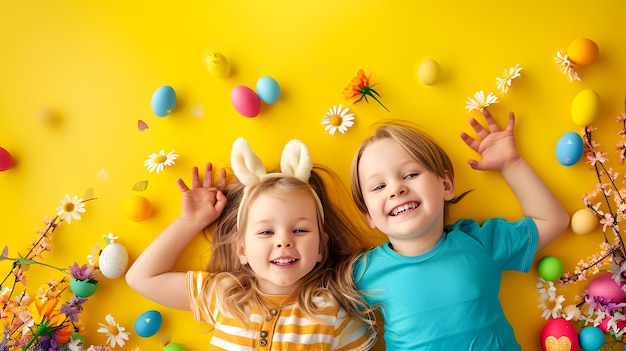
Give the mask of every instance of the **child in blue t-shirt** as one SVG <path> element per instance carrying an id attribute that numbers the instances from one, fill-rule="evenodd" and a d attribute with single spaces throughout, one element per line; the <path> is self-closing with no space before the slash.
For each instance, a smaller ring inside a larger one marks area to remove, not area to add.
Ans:
<path id="1" fill-rule="evenodd" d="M 352 168 L 352 188 L 354 200 L 372 228 L 377 228 L 387 236 L 389 241 L 362 254 L 355 263 L 354 278 L 369 304 L 379 308 L 384 318 L 384 336 L 387 350 L 501 350 L 510 351 L 521 350 L 510 324 L 506 319 L 498 297 L 502 272 L 508 270 L 528 272 L 536 252 L 548 244 L 564 231 L 569 222 L 569 216 L 551 192 L 516 149 L 514 135 L 514 114 L 510 112 L 508 126 L 502 131 L 489 112 L 484 110 L 487 126 L 483 127 L 475 118 L 469 121 L 478 138 L 462 133 L 461 137 L 467 145 L 481 155 L 482 160 L 468 160 L 473 169 L 499 171 L 518 199 L 525 217 L 512 222 L 497 217 L 481 223 L 465 218 L 445 227 L 448 205 L 457 201 L 466 194 L 456 197 L 453 166 L 447 154 L 432 138 L 415 128 L 400 124 L 384 125 L 362 144 L 355 157 Z"/>

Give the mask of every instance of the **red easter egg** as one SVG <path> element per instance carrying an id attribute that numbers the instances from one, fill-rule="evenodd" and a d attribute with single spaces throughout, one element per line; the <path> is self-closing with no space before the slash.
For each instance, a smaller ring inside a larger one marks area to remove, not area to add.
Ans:
<path id="1" fill-rule="evenodd" d="M 612 273 L 607 273 L 596 276 L 590 283 L 587 288 L 588 296 L 594 298 L 600 298 L 604 302 L 609 302 L 616 303 L 620 302 L 626 298 L 626 294 L 621 288 L 619 284 L 613 280 Z"/>
<path id="2" fill-rule="evenodd" d="M 609 321 L 613 318 L 606 316 L 598 326 L 598 328 L 604 332 L 606 332 L 608 328 L 608 325 Z M 617 320 L 616 323 L 618 328 L 622 329 L 626 327 L 626 321 L 624 320 Z"/>
<path id="3" fill-rule="evenodd" d="M 5 171 L 9 169 L 14 165 L 14 161 L 10 153 L 5 149 L 1 147 L 0 148 L 0 171 Z"/>
<path id="4" fill-rule="evenodd" d="M 231 101 L 235 109 L 242 115 L 246 117 L 256 117 L 260 112 L 261 102 L 258 96 L 255 91 L 245 86 L 240 85 L 233 88 L 231 92 Z"/>
<path id="5" fill-rule="evenodd" d="M 556 318 L 548 321 L 542 329 L 540 338 L 541 342 L 542 351 L 576 351 L 578 348 L 578 335 L 573 325 L 568 321 L 562 318 Z"/>

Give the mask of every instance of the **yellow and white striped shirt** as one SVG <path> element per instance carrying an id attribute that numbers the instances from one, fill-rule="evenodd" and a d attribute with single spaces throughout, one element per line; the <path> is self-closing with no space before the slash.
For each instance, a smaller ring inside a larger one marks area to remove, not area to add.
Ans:
<path id="1" fill-rule="evenodd" d="M 320 309 L 319 320 L 307 317 L 298 305 L 296 296 L 278 296 L 264 295 L 263 299 L 270 313 L 266 315 L 260 311 L 252 310 L 249 314 L 250 326 L 239 326 L 235 319 L 220 310 L 216 297 L 214 275 L 201 271 L 192 271 L 187 273 L 187 290 L 191 309 L 196 320 L 210 324 L 214 327 L 209 350 L 244 351 L 295 351 L 370 350 L 375 344 L 376 336 L 373 330 L 359 321 L 351 319 L 334 299 L 319 297 L 314 301 Z"/>

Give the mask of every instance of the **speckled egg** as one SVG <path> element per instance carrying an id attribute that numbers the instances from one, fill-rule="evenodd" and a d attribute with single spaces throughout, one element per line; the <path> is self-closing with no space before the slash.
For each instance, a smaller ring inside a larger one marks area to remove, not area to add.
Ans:
<path id="1" fill-rule="evenodd" d="M 111 243 L 104 248 L 100 254 L 99 261 L 99 268 L 102 274 L 103 275 L 108 278 L 113 279 L 120 277 L 126 272 L 128 266 L 129 258 L 127 251 L 124 246 L 119 243 Z"/>
<path id="2" fill-rule="evenodd" d="M 230 64 L 227 58 L 222 54 L 217 52 L 213 52 L 206 56 L 205 61 L 206 67 L 210 74 L 216 78 L 223 79 L 228 77 L 230 73 Z"/>

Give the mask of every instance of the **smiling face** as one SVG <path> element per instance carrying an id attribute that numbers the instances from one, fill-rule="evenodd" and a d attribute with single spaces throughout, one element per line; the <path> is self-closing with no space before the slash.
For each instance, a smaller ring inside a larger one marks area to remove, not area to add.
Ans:
<path id="1" fill-rule="evenodd" d="M 313 270 L 316 264 L 322 260 L 320 240 L 321 234 L 319 228 L 316 204 L 311 193 L 304 191 L 292 192 L 283 196 L 277 196 L 270 190 L 260 194 L 250 201 L 247 211 L 247 217 L 244 224 L 244 232 L 243 241 L 239 246 L 238 253 L 240 261 L 243 265 L 248 264 L 258 279 L 260 290 L 266 294 L 279 295 L 285 295 L 293 293 L 299 284 L 299 280 Z"/>
<path id="2" fill-rule="evenodd" d="M 364 202 L 367 209 L 366 217 L 371 227 L 376 227 L 388 236 L 395 250 L 401 253 L 415 255 L 425 252 L 434 246 L 443 233 L 445 201 L 451 200 L 454 196 L 454 184 L 450 175 L 441 178 L 421 164 L 396 142 L 388 138 L 374 141 L 363 150 L 358 166 L 358 177 Z"/>

